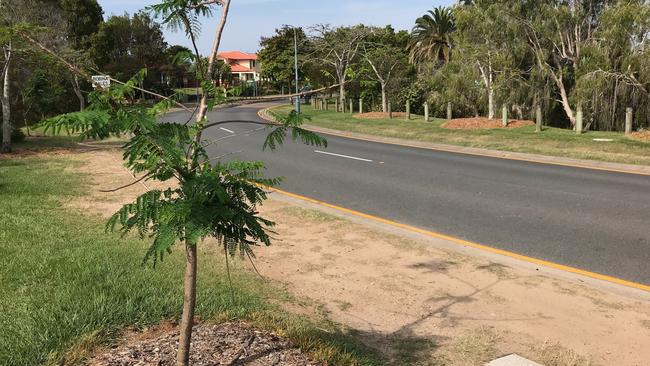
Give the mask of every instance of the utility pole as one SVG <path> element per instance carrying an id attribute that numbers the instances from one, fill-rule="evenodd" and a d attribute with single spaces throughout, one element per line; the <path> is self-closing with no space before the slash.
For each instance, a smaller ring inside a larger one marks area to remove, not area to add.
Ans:
<path id="1" fill-rule="evenodd" d="M 297 32 L 295 26 L 294 29 L 294 57 L 295 65 L 294 63 L 295 69 L 295 91 L 297 95 L 296 94 L 295 105 L 295 109 L 296 113 L 300 114 L 301 112 L 301 108 L 299 92 L 299 87 L 298 83 L 299 79 L 298 72 L 298 61 L 297 38 Z"/>

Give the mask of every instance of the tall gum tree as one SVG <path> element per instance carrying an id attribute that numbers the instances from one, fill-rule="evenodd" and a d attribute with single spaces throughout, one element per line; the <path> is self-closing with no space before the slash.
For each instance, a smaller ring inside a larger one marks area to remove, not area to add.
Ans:
<path id="1" fill-rule="evenodd" d="M 559 102 L 572 126 L 575 126 L 576 120 L 575 113 L 570 100 L 570 86 L 575 80 L 575 76 L 579 74 L 583 63 L 586 49 L 596 45 L 595 31 L 599 26 L 601 14 L 606 7 L 607 1 L 599 0 L 580 1 L 576 0 L 571 0 L 560 3 L 541 2 L 529 17 L 522 17 L 525 32 L 529 45 L 534 53 L 538 68 L 544 71 L 551 79 L 557 88 L 559 96 Z"/>
<path id="2" fill-rule="evenodd" d="M 479 71 L 487 96 L 487 110 L 488 118 L 493 119 L 496 113 L 496 89 L 500 86 L 497 82 L 497 76 L 504 73 L 506 69 L 512 68 L 513 50 L 517 45 L 517 38 L 511 23 L 504 17 L 510 6 L 515 6 L 507 1 L 477 1 L 472 5 L 462 5 L 454 8 L 454 14 L 458 30 L 456 39 L 457 43 L 455 52 L 462 52 L 470 55 Z M 464 58 L 470 58 L 466 54 Z"/>
<path id="3" fill-rule="evenodd" d="M 406 48 L 408 37 L 407 32 L 400 32 L 396 33 L 390 26 L 385 28 L 375 29 L 362 45 L 360 53 L 364 63 L 363 75 L 379 84 L 381 91 L 381 103 L 383 112 L 387 112 L 388 98 L 387 94 L 389 85 L 400 76 L 404 74 L 409 66 Z"/>
<path id="4" fill-rule="evenodd" d="M 60 10 L 52 3 L 41 3 L 35 0 L 0 0 L 0 104 L 2 108 L 2 143 L 1 150 L 4 154 L 12 151 L 11 135 L 14 130 L 14 118 L 11 108 L 12 101 L 20 94 L 21 84 L 14 78 L 23 64 L 24 59 L 36 60 L 39 56 L 37 52 L 24 42 L 22 38 L 18 36 L 19 32 L 35 34 L 41 33 L 47 36 L 46 32 L 41 32 L 44 26 L 58 24 L 61 15 Z"/>
<path id="5" fill-rule="evenodd" d="M 339 86 L 339 101 L 340 105 L 345 105 L 346 90 L 345 85 L 348 81 L 353 63 L 358 59 L 359 52 L 366 38 L 371 31 L 371 29 L 362 25 L 347 27 L 332 28 L 327 25 L 318 25 L 311 28 L 311 43 L 314 50 L 310 57 L 327 65 L 331 66 L 334 71 L 334 76 Z"/>

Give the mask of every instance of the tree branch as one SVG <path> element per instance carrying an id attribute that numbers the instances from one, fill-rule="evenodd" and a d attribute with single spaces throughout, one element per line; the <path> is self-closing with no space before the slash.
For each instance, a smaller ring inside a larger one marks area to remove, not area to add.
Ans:
<path id="1" fill-rule="evenodd" d="M 51 55 L 61 62 L 73 72 L 78 74 L 84 77 L 87 81 L 92 82 L 92 79 L 90 75 L 72 64 L 30 36 L 24 33 L 19 31 L 17 34 L 29 42 L 35 45 L 42 50 Z M 185 111 L 192 112 L 192 110 L 187 107 L 179 102 L 172 99 L 164 96 L 136 86 L 132 86 L 132 88 L 162 99 L 173 102 L 177 106 L 185 110 Z M 125 83 L 115 79 L 111 78 L 109 79 L 114 82 L 119 84 L 124 85 Z M 91 68 L 92 70 L 97 72 L 101 74 L 98 70 Z"/>
<path id="2" fill-rule="evenodd" d="M 110 193 L 118 191 L 127 188 L 136 184 L 144 180 L 149 177 L 152 173 L 147 173 L 149 174 L 146 174 L 140 178 L 132 182 L 122 186 L 113 189 L 105 190 L 99 190 L 99 192 L 106 193 Z"/>

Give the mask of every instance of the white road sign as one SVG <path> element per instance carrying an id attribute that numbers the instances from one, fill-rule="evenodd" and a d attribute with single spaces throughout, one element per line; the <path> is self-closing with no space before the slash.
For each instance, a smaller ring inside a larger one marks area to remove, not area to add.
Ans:
<path id="1" fill-rule="evenodd" d="M 92 81 L 92 85 L 95 89 L 99 88 L 104 89 L 108 89 L 110 86 L 110 77 L 105 75 L 96 75 L 91 77 Z"/>

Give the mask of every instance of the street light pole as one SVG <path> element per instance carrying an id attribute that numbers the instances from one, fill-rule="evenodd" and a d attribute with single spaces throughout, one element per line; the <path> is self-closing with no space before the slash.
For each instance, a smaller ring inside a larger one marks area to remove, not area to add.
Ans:
<path id="1" fill-rule="evenodd" d="M 294 45 L 295 77 L 295 92 L 296 90 L 295 109 L 296 113 L 301 113 L 301 106 L 299 92 L 299 87 L 298 83 L 299 79 L 298 72 L 298 61 L 297 38 L 297 32 L 295 26 L 294 28 Z"/>

